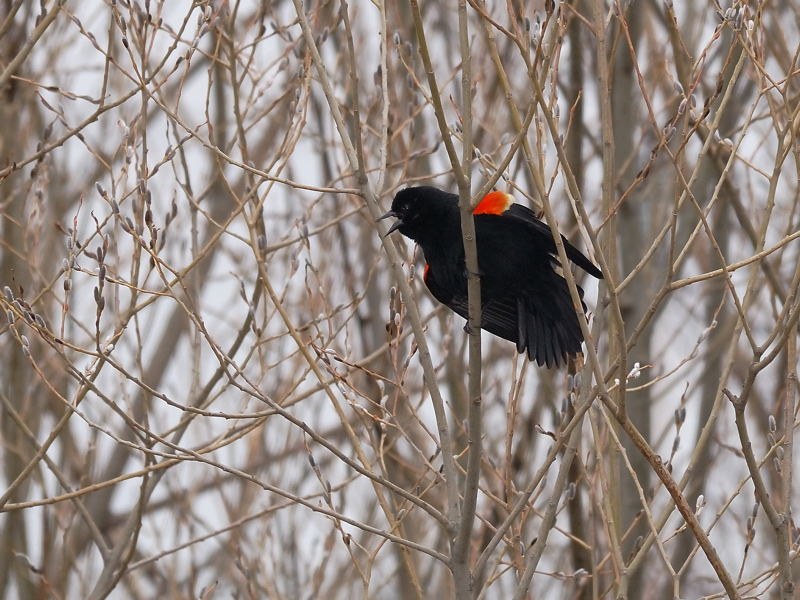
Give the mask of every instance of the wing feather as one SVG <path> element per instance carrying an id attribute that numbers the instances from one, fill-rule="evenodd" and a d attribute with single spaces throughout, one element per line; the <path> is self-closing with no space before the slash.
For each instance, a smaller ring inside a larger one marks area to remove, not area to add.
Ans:
<path id="1" fill-rule="evenodd" d="M 503 217 L 516 219 L 524 222 L 531 226 L 546 244 L 548 252 L 555 257 L 557 253 L 551 230 L 546 223 L 538 219 L 534 213 L 530 209 L 523 205 L 514 203 L 503 213 Z M 562 235 L 562 241 L 568 259 L 591 275 L 599 279 L 603 279 L 602 272 L 579 250 L 575 247 Z"/>

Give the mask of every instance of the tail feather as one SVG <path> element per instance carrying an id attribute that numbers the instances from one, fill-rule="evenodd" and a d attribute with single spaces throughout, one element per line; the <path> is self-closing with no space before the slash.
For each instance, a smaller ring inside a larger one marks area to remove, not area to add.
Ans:
<path id="1" fill-rule="evenodd" d="M 516 344 L 517 352 L 521 354 L 521 353 L 525 352 L 529 345 L 528 338 L 528 333 L 527 314 L 524 300 L 521 298 L 517 298 L 517 333 Z"/>
<path id="2" fill-rule="evenodd" d="M 535 360 L 539 366 L 557 366 L 566 362 L 568 356 L 573 356 L 582 351 L 583 336 L 565 280 L 559 277 L 552 281 L 548 287 L 549 292 L 546 296 L 537 294 L 518 301 L 518 332 L 517 347 L 520 352 L 526 350 L 530 360 Z M 584 292 L 578 287 L 581 298 Z"/>
<path id="3" fill-rule="evenodd" d="M 515 342 L 519 354 L 526 353 L 530 361 L 536 361 L 539 366 L 559 366 L 566 363 L 568 357 L 581 353 L 583 336 L 566 280 L 552 271 L 550 276 L 542 275 L 537 287 L 529 289 L 526 295 L 497 297 L 483 301 L 481 328 L 502 338 Z M 453 296 L 443 289 L 430 271 L 424 280 L 433 296 L 464 318 L 468 318 L 468 304 L 466 295 Z M 578 286 L 582 307 L 585 314 L 586 308 L 582 301 L 584 291 Z"/>
<path id="4" fill-rule="evenodd" d="M 531 345 L 529 348 L 529 359 L 533 360 L 534 358 L 541 367 L 542 361 L 546 362 L 544 349 L 545 333 L 544 323 L 542 317 L 531 310 L 528 314 L 528 318 L 532 331 L 530 337 Z M 533 351 L 533 356 L 530 355 Z"/>
<path id="5" fill-rule="evenodd" d="M 556 349 L 561 350 L 558 338 L 558 336 L 554 335 L 552 331 L 547 331 L 545 327 L 541 327 L 544 331 L 544 335 L 542 338 L 542 344 L 544 352 L 544 362 L 549 367 L 556 359 Z"/>

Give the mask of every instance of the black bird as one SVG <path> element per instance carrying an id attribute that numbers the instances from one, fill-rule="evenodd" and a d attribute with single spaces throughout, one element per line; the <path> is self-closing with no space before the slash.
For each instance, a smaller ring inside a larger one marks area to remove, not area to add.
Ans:
<path id="1" fill-rule="evenodd" d="M 482 312 L 481 328 L 504 339 L 515 342 L 519 353 L 527 352 L 528 358 L 540 365 L 557 366 L 581 352 L 583 336 L 566 281 L 555 269 L 560 266 L 551 229 L 525 206 L 514 203 L 511 196 L 502 192 L 491 192 L 473 210 L 481 287 Z M 463 317 L 468 318 L 467 279 L 458 200 L 458 196 L 433 187 L 422 186 L 403 189 L 396 194 L 389 212 L 380 218 L 394 217 L 398 219 L 388 231 L 398 231 L 421 246 L 425 259 L 424 280 L 433 297 Z M 602 280 L 603 274 L 592 262 L 562 236 L 567 258 L 593 276 Z M 583 299 L 583 290 L 578 286 L 579 295 Z M 581 302 L 584 313 L 587 307 Z"/>

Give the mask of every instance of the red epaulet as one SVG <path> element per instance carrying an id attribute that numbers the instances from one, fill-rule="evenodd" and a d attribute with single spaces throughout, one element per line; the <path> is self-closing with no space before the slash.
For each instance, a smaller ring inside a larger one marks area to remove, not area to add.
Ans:
<path id="1" fill-rule="evenodd" d="M 512 205 L 514 201 L 512 196 L 504 192 L 498 191 L 494 191 L 485 196 L 473 211 L 473 215 L 486 214 L 500 215 L 504 212 Z"/>

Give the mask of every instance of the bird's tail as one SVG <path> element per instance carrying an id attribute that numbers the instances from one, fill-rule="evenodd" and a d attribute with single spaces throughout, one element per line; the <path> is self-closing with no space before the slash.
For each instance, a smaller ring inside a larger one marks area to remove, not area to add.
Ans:
<path id="1" fill-rule="evenodd" d="M 520 353 L 527 352 L 528 358 L 536 361 L 538 365 L 557 366 L 565 363 L 568 357 L 577 355 L 582 349 L 583 336 L 573 302 L 565 279 L 554 272 L 552 280 L 540 288 L 542 293 L 519 298 L 517 304 L 517 349 Z M 582 300 L 584 291 L 578 286 L 582 309 L 585 313 L 586 307 Z"/>

